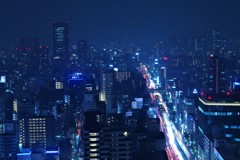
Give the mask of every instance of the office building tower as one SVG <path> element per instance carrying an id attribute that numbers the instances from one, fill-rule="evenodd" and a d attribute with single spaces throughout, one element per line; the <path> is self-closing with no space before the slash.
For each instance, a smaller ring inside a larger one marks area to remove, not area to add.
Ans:
<path id="1" fill-rule="evenodd" d="M 166 80 L 167 82 L 166 77 L 166 68 L 165 67 L 161 67 L 160 72 L 160 81 L 161 87 L 162 89 L 166 89 Z"/>
<path id="2" fill-rule="evenodd" d="M 40 46 L 39 53 L 40 53 L 39 58 L 39 66 L 40 78 L 43 79 L 48 79 L 48 76 L 49 78 L 51 72 L 50 69 L 50 59 L 49 50 L 48 46 Z"/>
<path id="3" fill-rule="evenodd" d="M 16 50 L 17 54 L 16 58 L 17 58 L 18 69 L 20 69 L 20 72 L 25 76 L 37 76 L 39 65 L 39 40 L 36 38 L 20 38 L 17 43 L 18 43 L 17 46 Z"/>
<path id="4" fill-rule="evenodd" d="M 116 102 L 114 102 L 115 95 L 114 94 L 113 84 L 114 78 L 114 73 L 112 72 L 108 72 L 110 73 L 104 73 L 101 75 L 100 84 L 100 101 L 104 101 L 106 105 L 106 114 L 112 113 L 116 113 L 117 109 L 116 108 Z"/>
<path id="5" fill-rule="evenodd" d="M 63 102 L 63 101 L 59 101 L 55 103 L 53 107 L 53 113 L 55 120 L 56 133 L 56 137 L 57 141 L 60 141 L 65 139 L 67 134 L 67 130 L 68 130 L 70 126 L 69 121 L 70 117 L 69 112 L 69 105 Z"/>
<path id="6" fill-rule="evenodd" d="M 198 126 L 197 131 L 199 136 L 198 139 L 199 139 L 198 148 L 200 155 L 202 159 L 214 159 L 214 149 L 220 149 L 227 148 L 227 144 L 231 144 L 232 146 L 240 144 L 240 104 L 239 99 L 232 97 L 203 96 L 205 97 L 199 97 L 198 100 L 197 115 L 198 113 Z"/>
<path id="7" fill-rule="evenodd" d="M 47 146 L 54 146 L 55 144 L 54 124 L 53 117 L 29 117 L 27 118 L 23 118 L 19 120 L 19 144 L 22 144 L 23 147 L 31 147 L 35 144 L 39 144 L 44 148 Z"/>
<path id="8" fill-rule="evenodd" d="M 101 130 L 102 138 L 101 136 L 100 155 L 101 159 L 122 159 L 129 160 L 133 159 L 134 143 L 133 132 L 129 130 L 124 127 L 122 128 L 118 126 L 116 127 L 106 127 Z"/>
<path id="9" fill-rule="evenodd" d="M 0 159 L 7 160 L 14 160 L 18 157 L 16 155 L 17 153 L 18 145 L 17 141 L 18 143 L 17 133 L 4 133 L 0 134 Z"/>
<path id="10" fill-rule="evenodd" d="M 224 41 L 223 37 L 221 33 L 218 29 L 212 29 L 208 28 L 203 30 L 203 40 L 204 40 L 203 42 L 205 51 L 211 52 L 213 51 L 217 51 L 221 50 L 225 48 Z"/>
<path id="11" fill-rule="evenodd" d="M 100 159 L 100 148 L 101 136 L 101 132 L 100 132 L 103 126 L 102 124 L 103 122 L 103 117 L 101 112 L 97 111 L 88 111 L 84 113 L 85 119 L 85 123 L 83 127 L 83 132 L 82 136 L 83 144 L 84 155 L 84 159 Z"/>
<path id="12" fill-rule="evenodd" d="M 72 73 L 74 74 L 69 74 L 68 77 L 69 94 L 70 102 L 69 111 L 70 109 L 70 125 L 71 127 L 75 127 L 76 123 L 76 113 L 77 115 L 76 111 L 82 109 L 84 110 L 85 109 L 81 107 L 84 101 L 85 82 L 85 80 L 82 74 L 83 73 Z"/>
<path id="13" fill-rule="evenodd" d="M 88 49 L 87 41 L 83 40 L 80 40 L 78 43 L 78 57 L 80 66 L 80 70 L 84 72 L 85 74 L 88 64 L 89 60 Z"/>
<path id="14" fill-rule="evenodd" d="M 1 110 L 0 117 L 0 123 L 4 123 L 5 122 L 14 120 L 14 113 L 17 112 L 17 109 L 15 105 L 14 104 L 15 97 L 12 91 L 8 90 L 1 90 L 0 93 L 0 112 Z"/>
<path id="15" fill-rule="evenodd" d="M 210 55 L 208 61 L 208 83 L 207 88 L 208 86 L 208 92 L 211 94 L 219 94 L 225 91 L 225 87 L 224 82 L 225 81 L 224 77 L 224 73 L 222 65 L 223 65 L 220 57 L 214 55 Z"/>
<path id="16" fill-rule="evenodd" d="M 69 59 L 69 34 L 68 23 L 64 22 L 57 22 L 53 23 L 53 63 L 54 69 L 56 72 L 65 70 L 67 67 L 67 63 Z"/>
<path id="17" fill-rule="evenodd" d="M 132 159 L 133 157 L 133 137 L 132 132 L 123 127 L 119 126 L 103 127 L 104 120 L 102 112 L 96 111 L 89 111 L 84 113 L 85 117 L 85 119 L 84 130 L 82 136 L 84 151 L 84 159 Z"/>
<path id="18" fill-rule="evenodd" d="M 23 98 L 21 99 L 20 99 L 16 102 L 18 102 L 18 115 L 20 119 L 25 117 L 28 116 L 34 116 L 35 114 L 35 109 L 34 105 L 35 107 L 34 101 L 30 99 Z"/>
<path id="19" fill-rule="evenodd" d="M 130 80 L 132 76 L 131 72 L 123 71 L 122 72 L 118 71 L 119 72 L 113 71 L 108 71 L 106 72 L 101 74 L 100 85 L 100 101 L 104 101 L 106 104 L 106 114 L 119 113 L 121 109 L 119 109 L 117 104 L 118 98 L 125 94 L 126 95 L 130 94 L 130 90 L 128 93 L 123 93 L 126 92 L 131 88 L 131 83 L 128 83 L 129 86 L 124 85 L 126 81 Z M 124 88 L 124 92 L 123 90 Z"/>

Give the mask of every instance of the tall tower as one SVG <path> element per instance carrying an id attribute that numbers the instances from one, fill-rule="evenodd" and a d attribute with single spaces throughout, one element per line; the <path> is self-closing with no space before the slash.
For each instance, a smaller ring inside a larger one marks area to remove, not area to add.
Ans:
<path id="1" fill-rule="evenodd" d="M 54 131 L 55 133 L 54 121 L 53 117 L 49 117 L 25 117 L 19 120 L 19 143 L 22 144 L 23 147 L 29 147 L 31 148 L 34 144 L 38 143 L 45 147 L 48 146 L 54 146 L 55 144 L 55 136 Z"/>
<path id="2" fill-rule="evenodd" d="M 53 63 L 55 71 L 61 71 L 65 68 L 67 67 L 67 63 L 69 59 L 69 34 L 68 23 L 64 22 L 57 22 L 53 23 Z"/>
<path id="3" fill-rule="evenodd" d="M 17 40 L 17 49 L 16 47 L 17 61 L 18 69 L 19 69 L 22 75 L 24 75 L 24 77 L 29 76 L 37 76 L 39 65 L 39 40 L 36 38 L 21 38 Z"/>
<path id="4" fill-rule="evenodd" d="M 106 72 L 101 74 L 100 85 L 101 90 L 100 93 L 100 101 L 104 101 L 106 104 L 106 114 L 114 113 L 118 112 L 117 111 L 116 105 L 113 85 L 114 79 L 114 72 Z"/>
<path id="5" fill-rule="evenodd" d="M 88 66 L 86 66 L 88 62 L 88 58 L 87 49 L 88 51 L 87 45 L 87 41 L 83 40 L 80 40 L 78 43 L 78 49 L 79 55 L 77 56 L 79 56 L 78 60 L 79 58 L 79 63 L 81 68 L 79 68 L 83 71 L 86 71 L 86 67 Z"/>
<path id="6" fill-rule="evenodd" d="M 124 81 L 126 82 L 127 80 L 131 79 L 132 75 L 131 72 L 127 71 L 117 71 L 119 72 L 113 71 L 106 71 L 106 72 L 101 74 L 100 85 L 100 101 L 104 101 L 106 105 L 106 115 L 111 114 L 119 113 L 121 109 L 119 108 L 118 107 L 117 103 L 119 99 L 117 98 L 123 94 L 122 87 L 125 91 L 128 89 L 124 88 L 127 85 L 123 85 Z M 128 86 L 127 86 L 129 89 L 131 84 Z M 124 94 L 128 94 L 129 93 L 124 93 Z"/>
<path id="7" fill-rule="evenodd" d="M 50 73 L 50 63 L 49 54 L 49 50 L 48 46 L 40 46 L 39 53 L 39 72 L 41 79 L 47 79 L 49 77 Z"/>
<path id="8" fill-rule="evenodd" d="M 222 66 L 221 58 L 217 56 L 211 54 L 208 60 L 208 89 L 209 93 L 214 94 L 218 94 L 222 92 L 224 92 L 224 74 Z"/>
<path id="9" fill-rule="evenodd" d="M 160 79 L 161 87 L 162 89 L 166 89 L 166 68 L 165 67 L 161 67 L 160 72 Z"/>

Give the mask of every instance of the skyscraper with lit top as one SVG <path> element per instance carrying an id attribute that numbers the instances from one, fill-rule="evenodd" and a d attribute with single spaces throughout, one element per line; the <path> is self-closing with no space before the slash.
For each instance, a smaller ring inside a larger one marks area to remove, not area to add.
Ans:
<path id="1" fill-rule="evenodd" d="M 68 23 L 64 22 L 54 22 L 53 25 L 53 64 L 55 71 L 60 71 L 67 67 L 67 62 L 69 59 L 69 34 Z"/>
<path id="2" fill-rule="evenodd" d="M 211 94 L 219 94 L 225 91 L 224 80 L 224 71 L 222 65 L 223 65 L 222 62 L 221 58 L 219 56 L 213 55 L 211 54 L 208 59 L 208 92 Z"/>

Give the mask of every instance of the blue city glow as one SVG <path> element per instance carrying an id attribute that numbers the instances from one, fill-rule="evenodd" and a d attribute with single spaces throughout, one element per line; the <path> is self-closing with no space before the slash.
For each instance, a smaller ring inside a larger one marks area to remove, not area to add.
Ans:
<path id="1" fill-rule="evenodd" d="M 239 86 L 240 84 L 240 82 L 234 82 L 235 87 L 236 86 Z"/>
<path id="2" fill-rule="evenodd" d="M 68 80 L 82 80 L 83 78 L 82 73 L 72 73 L 74 74 L 69 74 L 68 76 Z"/>
<path id="3" fill-rule="evenodd" d="M 225 136 L 228 138 L 233 137 L 233 135 L 231 134 L 226 134 Z"/>
<path id="4" fill-rule="evenodd" d="M 49 154 L 56 154 L 60 152 L 58 151 L 47 151 L 44 153 Z"/>
<path id="5" fill-rule="evenodd" d="M 24 156 L 31 155 L 31 151 L 28 153 L 17 153 L 17 156 Z"/>

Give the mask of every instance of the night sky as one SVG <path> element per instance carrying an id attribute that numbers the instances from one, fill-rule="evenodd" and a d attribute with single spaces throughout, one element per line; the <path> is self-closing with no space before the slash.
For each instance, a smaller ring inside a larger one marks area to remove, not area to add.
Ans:
<path id="1" fill-rule="evenodd" d="M 14 44 L 16 38 L 21 37 L 39 37 L 41 42 L 51 46 L 52 34 L 52 29 L 51 24 L 55 21 L 67 21 L 70 25 L 70 44 L 76 43 L 80 39 L 85 39 L 91 41 L 110 41 L 114 40 L 118 41 L 127 40 L 160 40 L 165 39 L 170 35 L 181 35 L 186 29 L 191 28 L 198 29 L 206 27 L 216 27 L 221 29 L 230 37 L 240 37 L 240 0 L 151 0 L 0 0 L 0 18 L 1 22 L 0 29 L 0 46 Z"/>

